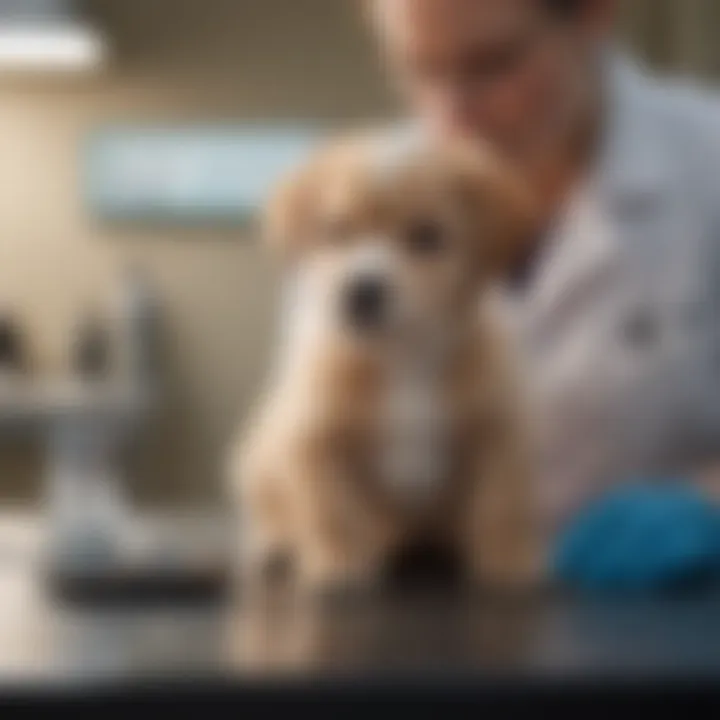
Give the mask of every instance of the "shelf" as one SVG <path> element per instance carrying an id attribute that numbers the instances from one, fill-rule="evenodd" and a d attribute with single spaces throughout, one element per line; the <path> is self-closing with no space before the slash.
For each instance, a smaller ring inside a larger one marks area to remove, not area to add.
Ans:
<path id="1" fill-rule="evenodd" d="M 71 380 L 35 381 L 16 380 L 8 381 L 0 380 L 0 431 L 30 428 L 41 428 L 60 422 L 118 422 L 139 420 L 146 416 L 152 405 L 150 395 L 144 388 L 115 383 L 96 383 Z"/>

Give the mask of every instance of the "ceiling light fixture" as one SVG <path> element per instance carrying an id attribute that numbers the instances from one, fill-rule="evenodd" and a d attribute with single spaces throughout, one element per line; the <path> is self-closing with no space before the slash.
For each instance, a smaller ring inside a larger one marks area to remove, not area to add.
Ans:
<path id="1" fill-rule="evenodd" d="M 74 4 L 65 0 L 0 0 L 0 72 L 18 73 L 33 72 L 76 72 L 96 70 L 103 65 L 106 55 L 106 39 L 99 30 L 81 17 Z"/>

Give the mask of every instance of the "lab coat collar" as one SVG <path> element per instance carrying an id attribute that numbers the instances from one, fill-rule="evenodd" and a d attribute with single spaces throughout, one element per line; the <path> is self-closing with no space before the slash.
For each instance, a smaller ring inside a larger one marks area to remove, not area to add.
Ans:
<path id="1" fill-rule="evenodd" d="M 661 91 L 655 81 L 634 62 L 615 48 L 607 52 L 604 62 L 606 109 L 604 139 L 602 143 L 596 172 L 597 186 L 601 194 L 612 202 L 657 199 L 668 188 L 672 170 L 665 141 L 660 137 L 654 109 Z"/>
<path id="2" fill-rule="evenodd" d="M 630 60 L 613 50 L 604 59 L 605 107 L 604 136 L 594 169 L 568 204 L 549 240 L 549 246 L 535 286 L 523 303 L 528 323 L 537 328 L 545 328 L 545 318 L 554 326 L 564 314 L 560 309 L 574 306 L 579 298 L 618 261 L 624 244 L 631 241 L 630 228 L 653 214 L 662 200 L 672 175 L 666 147 L 657 134 L 653 107 L 657 92 L 652 80 L 646 76 Z"/>

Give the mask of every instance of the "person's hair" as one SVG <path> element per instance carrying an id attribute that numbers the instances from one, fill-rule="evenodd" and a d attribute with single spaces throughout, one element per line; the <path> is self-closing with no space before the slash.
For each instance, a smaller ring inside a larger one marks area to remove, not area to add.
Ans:
<path id="1" fill-rule="evenodd" d="M 585 0 L 541 0 L 545 7 L 556 15 L 562 17 L 572 17 L 581 7 L 584 4 Z M 364 0 L 363 5 L 367 6 L 371 4 L 373 0 Z"/>
<path id="2" fill-rule="evenodd" d="M 585 1 L 586 0 L 543 0 L 543 1 L 547 8 L 557 15 L 564 17 L 569 17 L 579 10 Z"/>

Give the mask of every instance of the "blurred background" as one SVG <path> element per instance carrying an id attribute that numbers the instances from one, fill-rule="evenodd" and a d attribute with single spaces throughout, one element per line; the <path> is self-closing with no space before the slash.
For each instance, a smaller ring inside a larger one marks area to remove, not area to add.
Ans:
<path id="1" fill-rule="evenodd" d="M 273 345 L 277 285 L 257 236 L 255 220 L 270 182 L 330 128 L 392 117 L 398 113 L 353 0 L 0 0 L 0 609 L 0 672 L 47 663 L 83 674 L 108 664 L 144 671 L 141 655 L 152 668 L 215 662 L 227 630 L 217 615 L 151 617 L 133 626 L 99 614 L 75 616 L 64 626 L 38 590 L 32 556 L 46 516 L 33 510 L 47 494 L 60 522 L 48 545 L 71 572 L 126 581 L 137 552 L 139 576 L 170 577 L 170 594 L 181 574 L 196 588 L 222 577 L 227 543 L 212 534 L 218 527 L 215 515 L 195 534 L 172 512 L 172 540 L 164 545 L 121 522 L 115 527 L 133 542 L 127 564 L 123 539 L 116 566 L 112 519 L 137 508 L 209 508 L 220 506 L 224 453 L 233 434 L 257 398 Z M 442 614 L 437 628 L 402 607 L 381 618 L 351 614 L 346 618 L 290 617 L 291 626 L 278 625 L 274 616 L 240 617 L 228 636 L 233 663 L 301 665 L 310 657 L 326 657 L 330 671 L 368 647 L 368 657 L 405 658 L 414 643 L 428 644 L 425 656 L 440 658 L 478 651 L 491 664 L 511 663 L 525 629 L 512 608 L 493 605 L 477 627 L 469 614 Z M 654 68 L 712 83 L 720 76 L 720 3 L 716 0 L 623 0 L 618 35 Z M 550 643 L 549 663 L 576 668 L 599 661 L 616 671 L 619 658 L 637 659 L 622 642 L 634 645 L 637 617 L 650 623 L 643 636 L 653 640 L 667 630 L 674 663 L 684 662 L 673 633 L 708 639 L 695 653 L 719 651 L 707 629 L 716 619 L 711 606 L 673 609 L 673 623 L 636 605 L 638 615 L 620 616 L 620 633 L 605 632 L 606 607 L 600 602 L 565 615 L 551 610 L 543 628 Z M 573 645 L 573 634 L 587 639 L 588 656 Z M 648 643 L 648 659 L 655 658 L 655 644 Z"/>
<path id="2" fill-rule="evenodd" d="M 243 414 L 257 394 L 271 343 L 275 292 L 270 272 L 253 231 L 251 212 L 242 222 L 229 222 L 219 214 L 183 222 L 176 217 L 107 218 L 93 205 L 87 143 L 108 126 L 130 135 L 137 128 L 197 128 L 197 140 L 202 146 L 204 129 L 216 125 L 233 128 L 277 126 L 319 128 L 394 115 L 395 109 L 352 0 L 93 0 L 73 3 L 62 0 L 2 0 L 0 10 L 0 318 L 8 322 L 7 334 L 22 345 L 22 365 L 33 378 L 64 378 L 72 361 L 72 334 L 116 283 L 127 265 L 141 270 L 161 317 L 162 408 L 133 457 L 133 472 L 128 475 L 131 493 L 139 502 L 180 504 L 211 501 L 219 496 L 222 452 Z M 720 75 L 720 47 L 715 38 L 720 22 L 720 4 L 714 0 L 625 0 L 619 34 L 654 66 L 710 79 Z M 5 435 L 0 426 L 0 495 L 6 503 L 25 502 L 39 496 L 44 459 L 37 442 Z M 51 20 L 93 31 L 61 42 L 33 37 L 18 40 L 3 30 L 13 27 L 18 15 L 44 26 Z M 92 355 L 92 327 L 85 330 Z"/>

